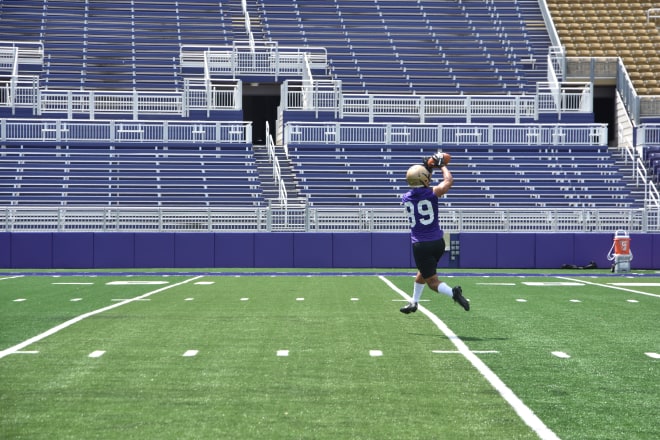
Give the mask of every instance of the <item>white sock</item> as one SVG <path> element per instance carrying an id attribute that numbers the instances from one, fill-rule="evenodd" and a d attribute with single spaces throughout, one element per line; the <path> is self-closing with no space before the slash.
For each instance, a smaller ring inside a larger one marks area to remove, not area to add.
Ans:
<path id="1" fill-rule="evenodd" d="M 414 283 L 413 296 L 413 301 L 414 303 L 418 303 L 421 297 L 425 284 L 421 284 L 416 282 Z"/>
<path id="2" fill-rule="evenodd" d="M 451 287 L 444 282 L 441 282 L 438 286 L 438 293 L 440 293 L 446 295 L 450 297 L 453 297 L 453 292 Z"/>

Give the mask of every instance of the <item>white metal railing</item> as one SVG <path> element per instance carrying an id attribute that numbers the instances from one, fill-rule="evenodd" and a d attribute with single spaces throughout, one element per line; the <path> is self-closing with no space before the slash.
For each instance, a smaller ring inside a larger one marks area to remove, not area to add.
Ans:
<path id="1" fill-rule="evenodd" d="M 251 28 L 251 19 L 248 11 L 247 4 L 247 0 L 241 0 L 241 6 L 244 17 L 245 29 L 247 36 L 248 34 L 249 44 L 252 51 L 255 47 L 255 42 L 253 34 Z"/>
<path id="2" fill-rule="evenodd" d="M 278 189 L 278 196 L 277 203 L 281 206 L 286 206 L 287 204 L 288 197 L 285 183 L 282 177 L 279 161 L 275 149 L 276 146 L 270 133 L 270 127 L 268 121 L 266 123 L 266 144 L 269 161 L 272 165 L 272 171 L 273 179 Z"/>
<path id="3" fill-rule="evenodd" d="M 122 91 L 83 90 L 59 90 L 37 89 L 36 100 L 30 105 L 36 105 L 38 115 L 51 114 L 66 114 L 68 119 L 72 119 L 74 115 L 85 115 L 94 120 L 96 115 L 123 114 L 132 115 L 133 119 L 138 119 L 145 115 L 174 115 L 187 117 L 190 110 L 239 110 L 241 100 L 236 98 L 241 86 L 235 82 L 224 82 L 218 81 L 210 87 L 202 86 L 195 87 L 194 83 L 186 82 L 183 92 Z"/>
<path id="4" fill-rule="evenodd" d="M 190 121 L 146 120 L 102 120 L 34 119 L 0 119 L 0 143 L 45 143 L 61 142 L 72 143 L 131 143 L 138 142 L 177 143 L 252 143 L 251 121 Z"/>
<path id="5" fill-rule="evenodd" d="M 288 80 L 283 82 L 282 87 L 282 105 L 280 111 L 286 110 L 323 111 L 330 111 L 335 113 L 335 116 L 339 116 L 342 106 L 341 95 L 342 97 L 341 81 L 333 80 Z"/>
<path id="6" fill-rule="evenodd" d="M 12 75 L 7 82 L 4 82 L 4 86 L 0 86 L 0 107 L 6 107 L 10 108 L 14 111 L 18 108 L 31 108 L 36 113 L 38 99 L 39 81 L 39 77 L 35 75 Z"/>
<path id="7" fill-rule="evenodd" d="M 539 113 L 588 113 L 592 111 L 593 85 L 587 82 L 567 82 L 555 85 L 548 83 L 538 83 L 536 96 L 522 95 L 443 95 L 396 95 L 374 94 L 342 94 L 340 82 L 307 83 L 291 80 L 283 83 L 283 104 L 286 111 L 334 111 L 340 118 L 349 117 L 365 117 L 371 122 L 380 117 L 413 117 L 422 122 L 435 118 L 455 118 L 464 120 L 469 123 L 478 118 L 509 119 L 519 123 L 522 118 L 531 119 L 538 119 Z"/>
<path id="8" fill-rule="evenodd" d="M 18 47 L 4 47 L 0 46 L 0 71 L 8 72 L 15 75 L 17 65 L 18 51 Z"/>
<path id="9" fill-rule="evenodd" d="M 409 232 L 408 218 L 400 207 L 384 208 L 318 208 L 302 206 L 250 208 L 242 207 L 210 208 L 156 208 L 88 207 L 13 207 L 0 207 L 0 231 L 20 232 L 27 231 L 93 231 L 158 232 L 181 231 L 243 231 L 368 232 Z M 643 209 L 451 209 L 442 208 L 439 213 L 440 222 L 446 232 L 609 232 L 622 228 L 630 232 L 648 232 L 660 230 L 660 211 Z"/>
<path id="10" fill-rule="evenodd" d="M 646 180 L 645 191 L 645 205 L 650 209 L 654 209 L 660 212 L 660 193 L 656 184 L 654 184 L 652 180 Z"/>
<path id="11" fill-rule="evenodd" d="M 658 210 L 660 209 L 660 197 L 657 187 L 652 178 L 649 177 L 647 168 L 643 158 L 643 151 L 645 143 L 645 138 L 647 133 L 651 139 L 657 140 L 657 145 L 660 145 L 660 125 L 656 124 L 652 124 L 649 126 L 644 125 L 639 128 L 637 132 L 637 146 L 633 145 L 633 136 L 632 125 L 629 119 L 620 123 L 617 134 L 618 146 L 622 153 L 624 164 L 631 167 L 631 171 L 635 186 L 644 190 L 644 203 L 647 208 Z M 630 131 L 630 136 L 625 134 L 626 131 Z"/>
<path id="12" fill-rule="evenodd" d="M 181 45 L 179 60 L 181 68 L 202 68 L 210 78 L 235 78 L 241 75 L 256 75 L 273 76 L 275 81 L 282 75 L 302 77 L 307 69 L 321 69 L 325 72 L 328 68 L 327 53 L 326 48 L 309 46 L 299 47 L 278 46 L 277 42 L 268 41 L 259 45 L 243 44 L 239 41 L 231 45 L 218 46 L 208 45 Z"/>
<path id="13" fill-rule="evenodd" d="M 237 80 L 226 80 L 218 79 L 211 81 L 210 78 L 205 77 L 203 78 L 184 78 L 184 104 L 183 115 L 187 116 L 191 110 L 203 110 L 207 112 L 208 117 L 211 111 L 224 110 L 242 110 L 242 82 Z"/>
<path id="14" fill-rule="evenodd" d="M 638 145 L 660 145 L 660 123 L 650 123 L 646 124 L 643 124 L 638 128 L 637 133 L 637 141 Z"/>
<path id="15" fill-rule="evenodd" d="M 43 43 L 39 42 L 21 41 L 0 41 L 0 70 L 4 70 L 17 74 L 20 65 L 42 65 L 44 60 L 44 48 Z"/>
<path id="16" fill-rule="evenodd" d="M 554 145 L 598 145 L 607 146 L 607 124 L 467 124 L 463 123 L 449 124 L 364 123 L 332 122 L 290 122 L 285 124 L 284 131 L 285 143 L 303 144 L 307 143 L 350 144 L 370 144 L 471 145 L 539 145 L 539 148 L 550 148 Z"/>

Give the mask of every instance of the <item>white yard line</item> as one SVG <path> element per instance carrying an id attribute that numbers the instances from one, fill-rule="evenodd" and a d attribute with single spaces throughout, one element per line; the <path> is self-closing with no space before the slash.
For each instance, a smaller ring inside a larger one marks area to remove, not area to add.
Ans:
<path id="1" fill-rule="evenodd" d="M 143 294 L 143 295 L 125 300 L 100 309 L 95 310 L 78 316 L 65 322 L 42 333 L 5 350 L 0 351 L 0 360 L 6 356 L 17 352 L 25 348 L 34 343 L 39 341 L 87 318 L 113 309 L 135 301 L 139 301 L 162 291 L 185 284 L 203 277 L 204 276 L 198 276 L 175 284 L 169 285 L 153 291 Z"/>
<path id="2" fill-rule="evenodd" d="M 0 281 L 5 280 L 19 278 L 23 277 L 23 275 L 18 275 L 14 276 L 4 277 L 0 278 Z"/>
<path id="3" fill-rule="evenodd" d="M 616 285 L 596 283 L 587 281 L 583 279 L 576 279 L 560 276 L 558 278 L 582 283 L 591 285 L 629 292 L 653 297 L 660 298 L 660 295 L 631 289 Z"/>
<path id="4" fill-rule="evenodd" d="M 558 436 L 546 426 L 540 418 L 516 396 L 510 388 L 473 352 L 466 345 L 446 324 L 435 315 L 423 306 L 419 305 L 418 310 L 429 318 L 447 337 L 456 347 L 461 354 L 466 358 L 499 393 L 514 410 L 525 424 L 526 423 L 542 440 L 559 440 Z M 385 277 L 379 276 L 390 288 L 408 300 L 411 300 L 410 296 L 396 286 Z"/>

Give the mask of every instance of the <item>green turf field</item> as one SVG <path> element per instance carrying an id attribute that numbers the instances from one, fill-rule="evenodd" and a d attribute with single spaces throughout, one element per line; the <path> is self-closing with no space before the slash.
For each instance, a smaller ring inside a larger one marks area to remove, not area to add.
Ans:
<path id="1" fill-rule="evenodd" d="M 267 272 L 258 277 L 248 271 L 218 274 L 150 272 L 128 274 L 107 272 L 89 274 L 0 274 L 0 439 L 537 439 L 660 439 L 660 358 L 660 274 L 608 276 L 605 272 L 566 271 L 548 277 L 528 272 L 512 274 L 462 272 L 444 279 L 451 285 L 461 285 L 473 309 L 467 313 L 449 299 L 426 290 L 416 314 L 404 315 L 398 311 L 412 287 L 412 272 Z"/>

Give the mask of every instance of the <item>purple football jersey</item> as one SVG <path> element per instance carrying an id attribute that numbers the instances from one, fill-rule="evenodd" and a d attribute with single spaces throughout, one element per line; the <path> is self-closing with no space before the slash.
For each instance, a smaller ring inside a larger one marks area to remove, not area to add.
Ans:
<path id="1" fill-rule="evenodd" d="M 412 188 L 407 193 L 402 196 L 402 203 L 405 209 L 409 219 L 411 230 L 411 239 L 413 243 L 438 240 L 443 238 L 443 231 L 439 228 L 438 213 L 438 198 L 430 187 L 422 187 L 420 188 Z"/>

